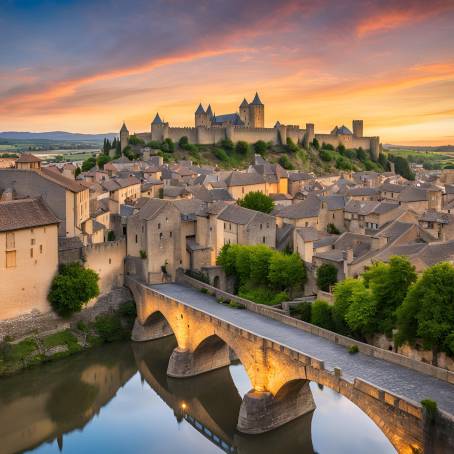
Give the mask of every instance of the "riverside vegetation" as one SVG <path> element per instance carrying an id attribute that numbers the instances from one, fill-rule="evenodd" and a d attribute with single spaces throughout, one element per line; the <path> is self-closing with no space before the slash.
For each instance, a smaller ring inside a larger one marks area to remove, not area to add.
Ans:
<path id="1" fill-rule="evenodd" d="M 65 330 L 51 333 L 34 333 L 24 338 L 15 341 L 7 337 L 0 344 L 0 375 L 8 375 L 42 363 L 59 359 L 107 342 L 112 342 L 129 339 L 136 316 L 136 307 L 133 301 L 122 303 L 117 309 L 105 314 L 100 314 L 92 322 L 76 321 L 70 316 L 81 311 L 89 300 L 99 295 L 98 274 L 92 270 L 85 268 L 77 262 L 61 266 L 52 283 L 48 298 L 55 312 L 70 321 L 70 328 Z"/>

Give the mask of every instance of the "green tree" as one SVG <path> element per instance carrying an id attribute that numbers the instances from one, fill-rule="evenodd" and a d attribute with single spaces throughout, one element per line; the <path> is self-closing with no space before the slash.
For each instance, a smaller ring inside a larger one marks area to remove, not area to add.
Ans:
<path id="1" fill-rule="evenodd" d="M 161 150 L 164 152 L 166 152 L 173 153 L 175 149 L 175 145 L 172 139 L 168 138 L 166 139 L 165 139 L 161 146 Z"/>
<path id="2" fill-rule="evenodd" d="M 249 151 L 250 148 L 248 143 L 244 141 L 239 141 L 236 143 L 235 150 L 237 154 L 245 156 L 248 155 Z"/>
<path id="3" fill-rule="evenodd" d="M 342 155 L 344 155 L 346 151 L 346 149 L 344 145 L 343 144 L 339 144 L 336 149 L 336 151 Z"/>
<path id="4" fill-rule="evenodd" d="M 274 208 L 274 203 L 272 199 L 268 196 L 259 191 L 254 191 L 249 193 L 242 199 L 238 200 L 238 204 L 243 207 L 258 211 L 265 213 L 270 213 Z"/>
<path id="5" fill-rule="evenodd" d="M 396 326 L 396 310 L 402 303 L 407 293 L 410 286 L 415 282 L 417 277 L 415 269 L 406 257 L 393 256 L 387 264 L 380 262 L 371 266 L 363 275 L 365 286 L 370 288 L 374 296 L 377 308 L 377 314 L 376 319 L 377 327 L 377 331 L 391 336 L 393 328 Z"/>
<path id="6" fill-rule="evenodd" d="M 77 166 L 75 170 L 75 177 L 78 177 L 81 173 L 81 168 Z"/>
<path id="7" fill-rule="evenodd" d="M 299 149 L 298 147 L 290 137 L 287 137 L 286 143 L 287 145 L 288 150 L 294 153 L 296 153 Z"/>
<path id="8" fill-rule="evenodd" d="M 424 347 L 432 349 L 433 353 L 433 364 L 437 366 L 437 355 L 440 350 L 450 350 L 454 328 L 454 266 L 443 261 L 426 269 L 420 279 L 411 286 L 403 303 L 397 310 L 398 333 L 395 339 L 399 345 L 405 342 L 414 343 L 417 338 L 422 338 Z"/>
<path id="9" fill-rule="evenodd" d="M 340 234 L 340 232 L 338 228 L 333 223 L 329 223 L 327 226 L 327 233 L 332 234 Z"/>
<path id="10" fill-rule="evenodd" d="M 251 268 L 250 277 L 252 281 L 257 284 L 268 284 L 268 278 L 270 261 L 273 254 L 273 250 L 265 245 L 256 245 L 251 251 L 251 257 L 250 262 Z"/>
<path id="11" fill-rule="evenodd" d="M 128 143 L 131 145 L 145 145 L 145 142 L 140 138 L 136 135 L 134 134 L 129 136 Z"/>
<path id="12" fill-rule="evenodd" d="M 316 279 L 318 288 L 324 291 L 329 291 L 330 286 L 334 285 L 337 281 L 337 277 L 338 271 L 334 265 L 326 263 L 321 265 L 316 272 Z"/>
<path id="13" fill-rule="evenodd" d="M 360 147 L 356 150 L 356 157 L 359 161 L 364 162 L 368 159 L 368 157 L 365 151 Z"/>
<path id="14" fill-rule="evenodd" d="M 364 283 L 360 280 L 349 278 L 335 284 L 333 291 L 334 296 L 333 315 L 333 322 L 335 331 L 345 335 L 351 334 L 351 331 L 346 321 L 346 315 L 349 308 L 353 301 L 353 293 L 355 289 L 360 289 L 364 287 Z"/>
<path id="15" fill-rule="evenodd" d="M 306 272 L 304 264 L 298 254 L 290 254 L 288 255 L 276 252 L 271 257 L 269 267 L 268 279 L 270 283 L 275 289 L 288 291 L 290 297 L 295 289 L 304 286 L 306 279 Z"/>
<path id="16" fill-rule="evenodd" d="M 311 317 L 311 323 L 325 329 L 332 330 L 333 328 L 332 312 L 332 308 L 326 301 L 317 300 L 312 304 Z"/>
<path id="17" fill-rule="evenodd" d="M 111 161 L 111 158 L 107 155 L 103 154 L 99 156 L 98 156 L 97 160 L 97 164 L 101 170 L 102 169 L 103 169 L 105 164 Z"/>
<path id="18" fill-rule="evenodd" d="M 237 277 L 239 280 L 240 285 L 246 284 L 249 280 L 251 275 L 251 257 L 253 248 L 250 246 L 243 246 L 238 249 L 236 255 L 236 262 L 235 266 L 236 272 Z"/>
<path id="19" fill-rule="evenodd" d="M 255 152 L 261 155 L 264 155 L 267 149 L 267 145 L 263 140 L 259 140 L 254 144 L 254 148 Z"/>
<path id="20" fill-rule="evenodd" d="M 375 299 L 371 289 L 367 288 L 363 285 L 358 285 L 353 290 L 351 297 L 351 302 L 345 315 L 345 320 L 351 331 L 362 338 L 375 332 L 376 332 L 376 320 L 377 308 Z"/>
<path id="21" fill-rule="evenodd" d="M 62 265 L 58 274 L 53 279 L 48 297 L 49 301 L 56 312 L 62 316 L 69 316 L 75 312 L 79 312 L 86 303 L 91 299 L 99 295 L 99 288 L 98 283 L 99 277 L 97 273 L 90 269 L 82 267 L 79 263 L 70 263 L 72 264 Z"/>
<path id="22" fill-rule="evenodd" d="M 224 139 L 220 141 L 220 146 L 229 153 L 233 151 L 235 147 L 233 142 L 229 139 Z"/>
<path id="23" fill-rule="evenodd" d="M 240 247 L 237 245 L 225 244 L 222 248 L 218 256 L 216 261 L 217 265 L 221 266 L 227 275 L 231 276 L 236 274 L 236 260 L 238 253 Z"/>
<path id="24" fill-rule="evenodd" d="M 86 172 L 90 170 L 94 167 L 96 166 L 96 158 L 94 157 L 90 157 L 83 161 L 82 166 L 82 172 Z"/>
<path id="25" fill-rule="evenodd" d="M 182 136 L 179 140 L 179 146 L 184 149 L 189 143 L 188 137 L 186 136 Z"/>
<path id="26" fill-rule="evenodd" d="M 289 170 L 293 170 L 294 168 L 293 164 L 292 164 L 287 155 L 283 155 L 279 158 L 278 162 L 283 168 Z"/>
<path id="27" fill-rule="evenodd" d="M 320 144 L 317 138 L 314 137 L 313 141 L 312 142 L 313 147 L 317 150 L 321 149 L 320 148 Z"/>
<path id="28" fill-rule="evenodd" d="M 322 149 L 321 149 L 319 153 L 321 160 L 327 162 L 331 161 L 334 157 L 330 150 Z"/>
<path id="29" fill-rule="evenodd" d="M 395 156 L 390 154 L 388 157 L 389 161 L 393 162 L 395 167 L 395 172 L 400 175 L 409 180 L 413 180 L 415 179 L 415 175 L 410 169 L 409 165 L 408 160 L 400 156 Z"/>

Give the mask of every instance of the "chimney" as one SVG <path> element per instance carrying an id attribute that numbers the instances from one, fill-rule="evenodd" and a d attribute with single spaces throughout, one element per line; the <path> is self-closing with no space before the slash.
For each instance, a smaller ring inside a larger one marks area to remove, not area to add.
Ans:
<path id="1" fill-rule="evenodd" d="M 347 264 L 350 264 L 353 260 L 353 249 L 351 248 L 345 249 L 347 250 L 342 251 L 343 256 L 343 260 L 347 262 Z"/>

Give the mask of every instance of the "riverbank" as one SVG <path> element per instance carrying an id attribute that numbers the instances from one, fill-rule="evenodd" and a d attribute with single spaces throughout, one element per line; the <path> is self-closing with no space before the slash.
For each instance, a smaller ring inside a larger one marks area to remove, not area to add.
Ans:
<path id="1" fill-rule="evenodd" d="M 92 321 L 77 320 L 73 319 L 64 325 L 64 329 L 56 329 L 49 331 L 32 333 L 20 339 L 13 340 L 7 335 L 0 344 L 0 376 L 12 375 L 24 369 L 30 368 L 48 362 L 53 361 L 76 354 L 102 344 L 123 340 L 129 340 L 136 316 L 136 309 L 133 301 L 120 303 L 117 309 L 97 315 Z"/>

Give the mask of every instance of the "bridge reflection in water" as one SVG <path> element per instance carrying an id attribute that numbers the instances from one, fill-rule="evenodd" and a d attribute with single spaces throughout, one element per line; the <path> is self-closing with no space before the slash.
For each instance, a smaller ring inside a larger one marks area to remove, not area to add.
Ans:
<path id="1" fill-rule="evenodd" d="M 246 435 L 237 431 L 236 427 L 242 399 L 233 380 L 228 367 L 220 368 L 204 374 L 182 380 L 170 377 L 166 374 L 169 358 L 176 345 L 176 339 L 172 336 L 149 342 L 131 344 L 137 366 L 142 377 L 169 407 L 173 409 L 175 417 L 180 421 L 184 419 L 206 438 L 227 453 L 251 453 L 274 454 L 278 452 L 309 454 L 314 453 L 311 436 L 311 426 L 313 411 L 274 430 L 260 435 Z"/>

